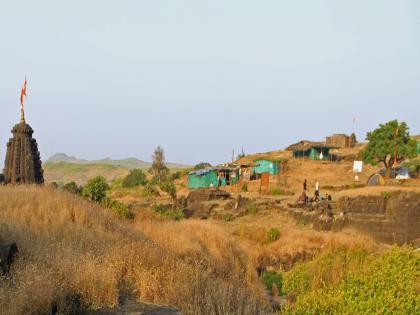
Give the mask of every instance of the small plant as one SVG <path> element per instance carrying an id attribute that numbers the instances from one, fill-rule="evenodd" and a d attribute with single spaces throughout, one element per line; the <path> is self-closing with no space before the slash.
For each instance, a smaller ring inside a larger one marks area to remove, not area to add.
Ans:
<path id="1" fill-rule="evenodd" d="M 242 186 L 241 190 L 243 191 L 241 192 L 248 192 L 248 187 L 247 183 L 244 183 Z"/>
<path id="2" fill-rule="evenodd" d="M 388 191 L 384 191 L 383 193 L 382 191 L 382 196 L 383 196 L 385 200 L 387 200 L 391 197 L 391 193 Z"/>
<path id="3" fill-rule="evenodd" d="M 272 291 L 273 285 L 274 284 L 275 284 L 280 294 L 282 293 L 283 280 L 282 275 L 280 272 L 272 271 L 267 271 L 262 274 L 261 279 L 267 290 Z"/>
<path id="4" fill-rule="evenodd" d="M 276 228 L 271 228 L 267 233 L 267 238 L 268 242 L 273 242 L 279 239 L 280 237 L 280 233 L 278 229 Z"/>
<path id="5" fill-rule="evenodd" d="M 247 213 L 247 214 L 254 215 L 258 213 L 258 209 L 256 205 L 254 204 L 250 204 L 246 207 Z"/>
<path id="6" fill-rule="evenodd" d="M 233 220 L 233 218 L 234 218 L 232 213 L 224 213 L 223 215 L 223 219 L 225 222 L 229 222 Z"/>

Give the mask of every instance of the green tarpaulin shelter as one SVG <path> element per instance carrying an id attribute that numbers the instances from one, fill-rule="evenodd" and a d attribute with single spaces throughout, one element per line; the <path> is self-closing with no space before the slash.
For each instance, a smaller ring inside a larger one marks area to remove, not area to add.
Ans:
<path id="1" fill-rule="evenodd" d="M 276 175 L 279 174 L 280 166 L 280 165 L 279 161 L 275 161 L 266 159 L 259 159 L 254 162 L 256 166 L 253 166 L 252 172 L 255 174 L 261 174 L 267 172 L 272 175 Z"/>

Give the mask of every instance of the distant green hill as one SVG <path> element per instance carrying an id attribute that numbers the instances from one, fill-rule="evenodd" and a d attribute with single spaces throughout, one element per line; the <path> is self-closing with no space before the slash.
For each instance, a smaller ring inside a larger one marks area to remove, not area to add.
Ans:
<path id="1" fill-rule="evenodd" d="M 43 163 L 44 175 L 46 182 L 54 182 L 65 183 L 70 181 L 74 181 L 80 184 L 86 183 L 88 179 L 99 175 L 103 176 L 109 180 L 124 176 L 128 173 L 130 169 L 139 168 L 146 170 L 151 167 L 151 163 L 140 160 L 136 158 L 131 158 L 116 160 L 108 158 L 90 161 L 85 159 L 82 159 L 62 153 L 57 153 Z M 173 171 L 187 168 L 190 166 L 173 163 L 167 163 L 167 166 Z"/>

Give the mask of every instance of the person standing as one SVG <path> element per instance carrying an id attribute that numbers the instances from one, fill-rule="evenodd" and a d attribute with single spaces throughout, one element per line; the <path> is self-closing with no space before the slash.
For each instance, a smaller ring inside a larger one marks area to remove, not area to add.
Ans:
<path id="1" fill-rule="evenodd" d="M 316 200 L 319 200 L 319 195 L 320 197 L 319 190 L 319 183 L 317 179 L 316 178 L 315 187 L 315 196 Z"/>

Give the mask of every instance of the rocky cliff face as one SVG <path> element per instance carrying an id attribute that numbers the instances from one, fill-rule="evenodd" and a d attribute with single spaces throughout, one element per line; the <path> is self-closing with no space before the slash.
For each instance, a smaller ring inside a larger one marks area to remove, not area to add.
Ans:
<path id="1" fill-rule="evenodd" d="M 37 144 L 36 140 L 32 138 L 33 130 L 29 125 L 24 122 L 15 125 L 12 130 L 13 136 L 7 144 L 7 150 L 4 171 L 4 177 L 5 183 L 17 184 L 22 183 L 29 184 L 33 183 L 40 184 L 44 183 L 42 166 Z"/>

